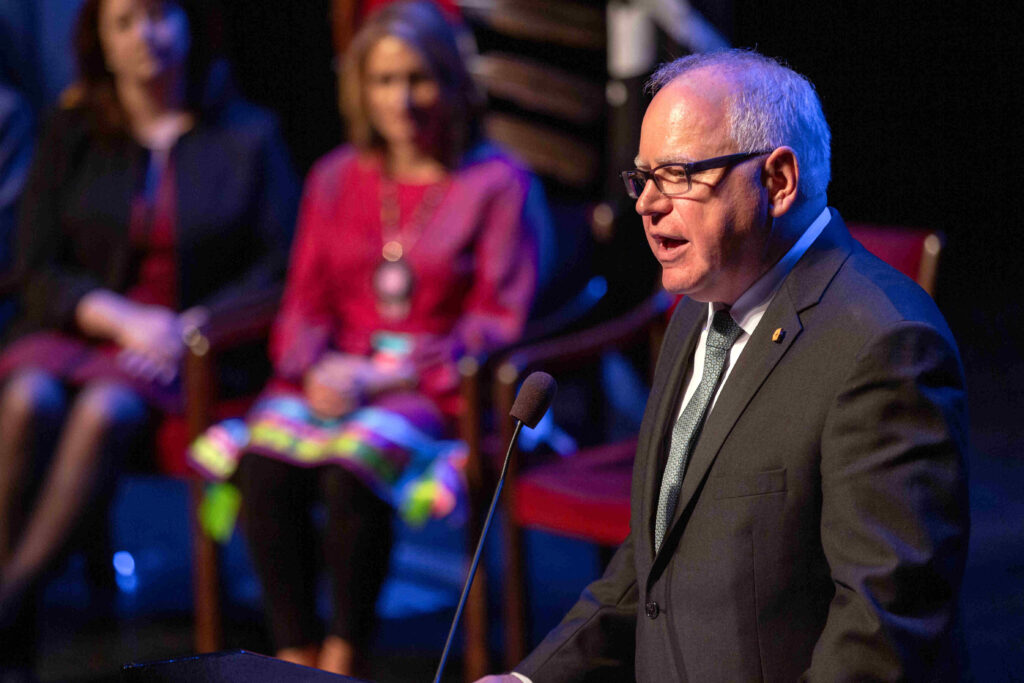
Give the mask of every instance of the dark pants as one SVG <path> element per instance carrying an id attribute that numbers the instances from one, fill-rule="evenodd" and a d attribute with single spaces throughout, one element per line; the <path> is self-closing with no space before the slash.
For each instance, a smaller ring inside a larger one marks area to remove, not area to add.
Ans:
<path id="1" fill-rule="evenodd" d="M 305 469 L 259 455 L 247 454 L 241 460 L 236 480 L 242 490 L 242 522 L 250 552 L 263 587 L 264 603 L 275 648 L 300 647 L 320 642 L 323 632 L 315 610 L 317 573 L 321 558 L 332 583 L 333 616 L 327 633 L 343 638 L 361 648 L 368 646 L 374 622 L 375 606 L 388 566 L 392 537 L 392 509 L 346 469 L 336 464 Z M 311 512 L 317 500 L 323 501 L 326 517 L 321 541 Z"/>

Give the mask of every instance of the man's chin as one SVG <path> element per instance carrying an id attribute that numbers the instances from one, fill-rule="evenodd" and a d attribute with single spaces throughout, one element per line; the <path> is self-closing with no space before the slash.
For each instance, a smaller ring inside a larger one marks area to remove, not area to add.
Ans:
<path id="1" fill-rule="evenodd" d="M 692 278 L 681 277 L 678 273 L 673 273 L 671 270 L 665 269 L 662 276 L 662 285 L 665 290 L 671 294 L 679 296 L 685 296 L 689 298 L 701 301 L 701 290 L 700 283 L 692 281 Z"/>

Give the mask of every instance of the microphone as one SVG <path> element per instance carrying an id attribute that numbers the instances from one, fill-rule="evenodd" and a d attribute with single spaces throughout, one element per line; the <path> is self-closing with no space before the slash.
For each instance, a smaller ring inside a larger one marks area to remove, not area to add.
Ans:
<path id="1" fill-rule="evenodd" d="M 512 451 L 524 424 L 533 429 L 547 411 L 551 404 L 557 391 L 557 384 L 552 376 L 544 372 L 533 372 L 524 381 L 517 395 L 509 414 L 517 421 L 513 434 L 510 440 L 499 479 L 489 507 L 471 565 L 443 651 L 441 659 L 433 683 L 439 683 L 448 657 L 455 632 L 466 602 L 479 562 L 484 544 L 506 476 Z"/>
<path id="2" fill-rule="evenodd" d="M 516 419 L 530 428 L 535 428 L 550 406 L 557 391 L 557 384 L 553 377 L 547 373 L 538 371 L 530 374 L 523 383 L 517 395 L 509 414 Z"/>

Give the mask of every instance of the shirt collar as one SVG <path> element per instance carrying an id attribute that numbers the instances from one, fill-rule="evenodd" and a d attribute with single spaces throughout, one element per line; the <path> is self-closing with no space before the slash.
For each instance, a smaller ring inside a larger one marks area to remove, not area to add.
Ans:
<path id="1" fill-rule="evenodd" d="M 742 294 L 730 308 L 730 314 L 733 319 L 744 331 L 747 335 L 751 335 L 788 273 L 820 234 L 831 219 L 830 210 L 826 207 L 806 229 L 787 253 L 767 272 Z M 713 315 L 715 310 L 722 305 L 709 304 L 708 321 Z"/>

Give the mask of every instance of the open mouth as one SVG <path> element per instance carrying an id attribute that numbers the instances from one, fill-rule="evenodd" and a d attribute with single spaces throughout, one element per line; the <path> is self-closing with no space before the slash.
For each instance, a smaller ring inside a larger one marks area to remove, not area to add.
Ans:
<path id="1" fill-rule="evenodd" d="M 659 247 L 667 251 L 672 251 L 681 247 L 688 243 L 687 240 L 658 235 L 654 235 L 654 239 Z"/>

